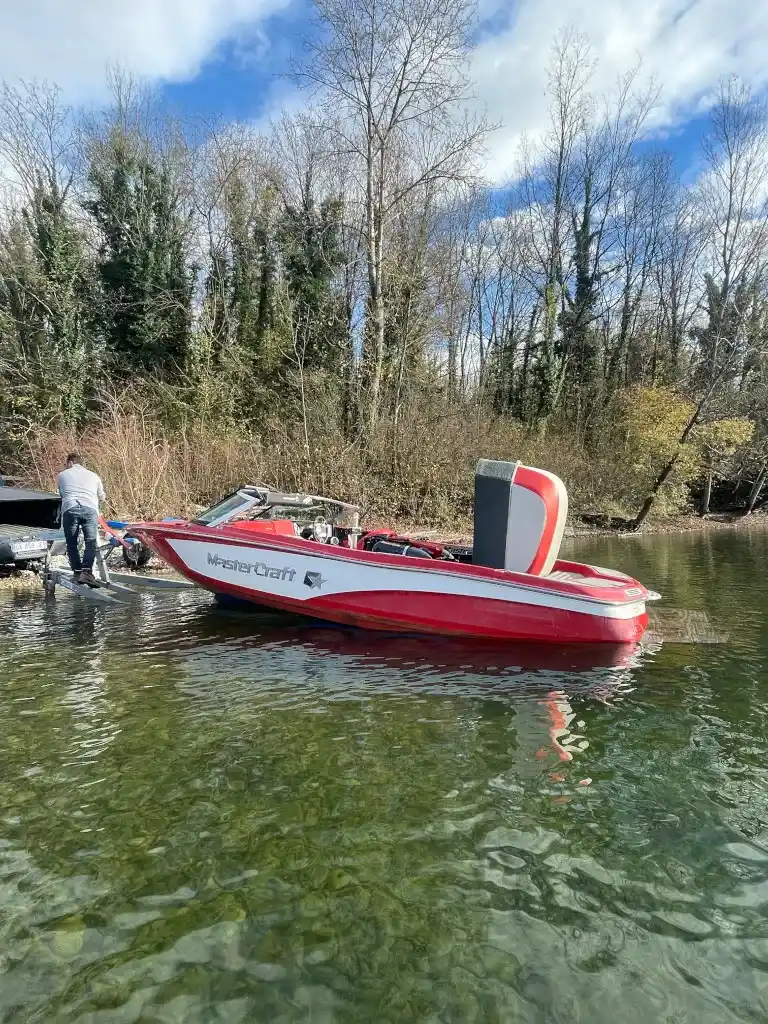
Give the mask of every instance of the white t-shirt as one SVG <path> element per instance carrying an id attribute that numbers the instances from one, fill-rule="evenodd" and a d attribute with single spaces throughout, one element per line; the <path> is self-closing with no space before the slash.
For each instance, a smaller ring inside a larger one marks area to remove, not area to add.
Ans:
<path id="1" fill-rule="evenodd" d="M 79 464 L 75 464 L 60 473 L 57 478 L 58 489 L 62 499 L 61 514 L 78 504 L 93 508 L 98 512 L 100 502 L 104 500 L 105 496 L 102 482 L 99 476 Z"/>

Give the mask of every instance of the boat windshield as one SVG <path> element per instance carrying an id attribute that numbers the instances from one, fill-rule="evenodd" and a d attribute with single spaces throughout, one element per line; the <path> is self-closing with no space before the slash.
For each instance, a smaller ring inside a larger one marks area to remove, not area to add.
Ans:
<path id="1" fill-rule="evenodd" d="M 195 517 L 191 522 L 203 526 L 216 526 L 243 520 L 264 519 L 278 519 L 310 524 L 317 519 L 321 518 L 335 525 L 344 525 L 348 518 L 350 525 L 356 525 L 357 508 L 331 499 L 301 495 L 289 495 L 248 487 L 232 493 Z"/>
<path id="2" fill-rule="evenodd" d="M 254 510 L 254 518 L 300 520 L 309 522 L 318 517 L 322 517 L 331 523 L 339 517 L 339 509 L 330 505 L 314 503 L 310 505 L 294 505 L 280 504 L 270 505 L 263 509 Z"/>
<path id="3" fill-rule="evenodd" d="M 201 513 L 191 521 L 198 525 L 211 525 L 233 518 L 238 511 L 243 514 L 255 504 L 260 501 L 259 497 L 241 492 L 236 492 Z"/>

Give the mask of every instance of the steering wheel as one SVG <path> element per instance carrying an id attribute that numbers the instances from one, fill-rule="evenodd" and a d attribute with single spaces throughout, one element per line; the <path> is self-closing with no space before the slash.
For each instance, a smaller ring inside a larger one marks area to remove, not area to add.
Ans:
<path id="1" fill-rule="evenodd" d="M 328 523 L 326 518 L 320 515 L 315 517 L 312 528 L 314 537 L 318 542 L 328 543 L 332 536 L 332 526 Z"/>

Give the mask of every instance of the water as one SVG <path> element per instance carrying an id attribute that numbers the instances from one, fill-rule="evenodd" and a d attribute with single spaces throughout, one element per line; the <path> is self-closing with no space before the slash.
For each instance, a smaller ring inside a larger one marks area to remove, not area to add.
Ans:
<path id="1" fill-rule="evenodd" d="M 765 621 L 768 532 L 598 541 L 574 550 L 580 558 L 634 572 L 673 606 L 703 610 L 731 639 L 723 646 L 665 646 L 624 664 L 591 667 L 569 655 L 560 666 L 550 652 L 492 648 L 305 628 L 216 609 L 200 594 L 143 596 L 129 610 L 93 607 L 64 595 L 50 603 L 37 595 L 0 597 L 0 1022 L 9 1022 L 492 1022 L 715 1022 L 768 1020 L 768 639 Z"/>

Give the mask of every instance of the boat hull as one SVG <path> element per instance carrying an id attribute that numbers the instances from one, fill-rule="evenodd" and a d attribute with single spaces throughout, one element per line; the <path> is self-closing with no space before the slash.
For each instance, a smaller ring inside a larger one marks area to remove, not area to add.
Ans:
<path id="1" fill-rule="evenodd" d="M 350 550 L 296 539 L 245 537 L 234 528 L 219 529 L 172 524 L 139 524 L 130 530 L 187 578 L 206 590 L 264 606 L 325 621 L 376 630 L 399 631 L 493 640 L 575 643 L 633 643 L 642 638 L 647 622 L 644 587 L 621 575 L 605 586 L 571 585 L 552 580 L 474 566 Z"/>

